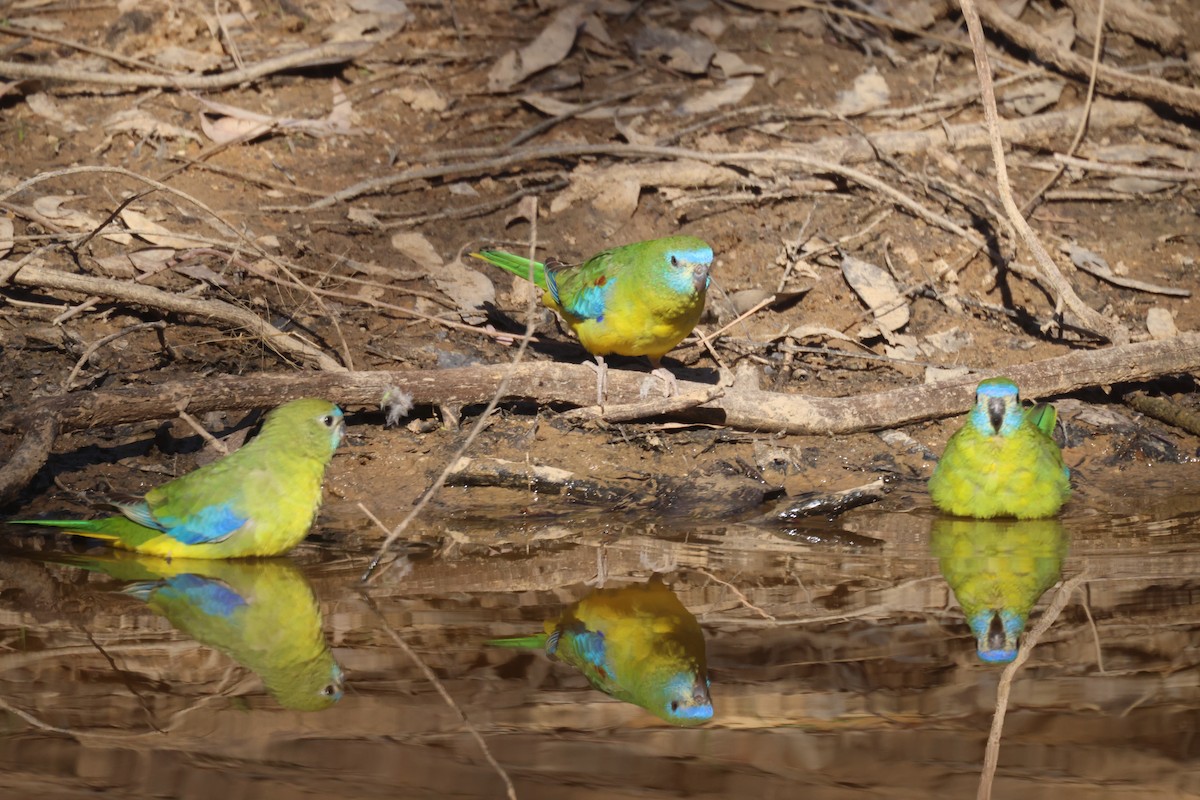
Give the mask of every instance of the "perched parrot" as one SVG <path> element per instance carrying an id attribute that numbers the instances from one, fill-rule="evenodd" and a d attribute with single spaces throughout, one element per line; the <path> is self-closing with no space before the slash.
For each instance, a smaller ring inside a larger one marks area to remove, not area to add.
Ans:
<path id="1" fill-rule="evenodd" d="M 289 402 L 268 413 L 257 437 L 237 451 L 150 491 L 140 503 L 113 504 L 123 515 L 89 520 L 13 520 L 9 523 L 63 528 L 72 533 L 109 542 L 116 547 L 152 555 L 188 558 L 227 558 L 281 555 L 305 538 L 320 505 L 324 471 L 344 433 L 343 411 L 330 401 L 309 398 Z"/>
<path id="2" fill-rule="evenodd" d="M 963 426 L 950 439 L 928 483 L 931 499 L 938 508 L 953 515 L 986 519 L 1003 516 L 1025 519 L 1050 517 L 1056 514 L 1070 493 L 1069 470 L 1064 464 L 1060 449 L 1052 437 L 1057 416 L 1053 406 L 1043 404 L 1028 409 L 1020 404 L 1017 386 L 1007 378 L 992 378 L 979 383 L 974 407 Z"/>
<path id="3" fill-rule="evenodd" d="M 343 673 L 326 644 L 318 602 L 301 572 L 288 560 L 229 561 L 168 559 L 133 554 L 111 553 L 104 555 L 63 555 L 53 559 L 133 582 L 122 591 L 141 600 L 185 634 L 224 653 L 259 676 L 270 693 L 283 707 L 299 710 L 321 710 L 339 701 L 343 693 Z"/>
<path id="4" fill-rule="evenodd" d="M 940 518 L 934 522 L 931 535 L 931 550 L 965 614 L 976 641 L 979 658 L 985 662 L 1002 663 L 1012 661 L 1017 655 L 1019 638 L 1025 627 L 1030 611 L 1042 594 L 1059 579 L 1068 543 L 1059 520 L 975 520 L 956 518 Z"/>
<path id="5" fill-rule="evenodd" d="M 533 282 L 543 290 L 543 304 L 559 314 L 597 361 L 597 402 L 602 404 L 606 394 L 606 355 L 648 356 L 653 368 L 653 374 L 664 382 L 669 394 L 677 386 L 673 375 L 661 366 L 661 359 L 696 327 L 704 306 L 713 252 L 707 243 L 695 237 L 677 236 L 635 243 L 602 251 L 576 266 L 551 260 L 544 264 L 502 251 L 488 250 L 470 254 Z"/>
<path id="6" fill-rule="evenodd" d="M 545 648 L 547 655 L 579 669 L 593 687 L 620 700 L 638 705 L 672 724 L 687 726 L 702 724 L 713 716 L 703 634 L 695 618 L 681 603 L 657 574 L 646 583 L 613 589 L 598 589 L 567 608 L 557 620 L 545 622 L 545 633 L 531 636 L 491 640 L 490 645 L 518 648 Z"/>

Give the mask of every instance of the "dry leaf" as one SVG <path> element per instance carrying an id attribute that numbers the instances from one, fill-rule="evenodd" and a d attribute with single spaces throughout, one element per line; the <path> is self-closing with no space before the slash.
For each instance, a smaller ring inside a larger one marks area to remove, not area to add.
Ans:
<path id="1" fill-rule="evenodd" d="M 424 236 L 417 232 L 406 231 L 394 234 L 391 239 L 391 245 L 405 256 L 420 265 L 432 274 L 443 266 L 445 262 L 430 241 Z"/>
<path id="2" fill-rule="evenodd" d="M 636 53 L 643 58 L 657 59 L 667 68 L 694 75 L 705 73 L 716 52 L 716 46 L 708 39 L 655 25 L 646 25 L 634 36 L 633 45 Z"/>
<path id="3" fill-rule="evenodd" d="M 1176 182 L 1131 176 L 1122 176 L 1107 181 L 1108 185 L 1112 190 L 1136 195 L 1148 194 L 1162 191 L 1175 186 Z"/>
<path id="4" fill-rule="evenodd" d="M 714 56 L 712 64 L 721 70 L 728 79 L 745 75 L 756 75 L 765 73 L 765 69 L 758 65 L 746 62 L 738 55 L 730 51 L 721 50 Z"/>
<path id="5" fill-rule="evenodd" d="M 29 109 L 39 116 L 58 125 L 70 134 L 85 131 L 86 127 L 74 121 L 60 109 L 56 100 L 49 95 L 42 93 L 26 95 L 25 99 Z"/>
<path id="6" fill-rule="evenodd" d="M 1066 83 L 1058 80 L 1043 80 L 1015 87 L 1005 92 L 1000 100 L 1022 116 L 1029 116 L 1058 103 Z"/>
<path id="7" fill-rule="evenodd" d="M 738 103 L 748 94 L 754 84 L 754 78 L 748 76 L 728 80 L 719 88 L 685 100 L 678 108 L 678 112 L 682 114 L 692 114 L 707 113 L 721 107 Z"/>
<path id="8" fill-rule="evenodd" d="M 933 384 L 957 380 L 966 377 L 970 372 L 970 368 L 964 366 L 948 368 L 930 366 L 925 369 L 924 384 Z"/>
<path id="9" fill-rule="evenodd" d="M 619 164 L 602 167 L 583 163 L 572 172 L 570 186 L 552 200 L 550 207 L 551 213 L 559 213 L 579 199 L 592 199 L 596 207 L 615 217 L 629 217 L 636 208 L 637 196 L 643 187 L 676 188 L 712 187 L 737 184 L 742 176 L 730 169 L 686 159 L 676 161 L 641 164 Z"/>
<path id="10" fill-rule="evenodd" d="M 1074 44 L 1076 36 L 1075 16 L 1070 10 L 1063 10 L 1062 12 L 1054 16 L 1042 27 L 1041 32 L 1046 38 L 1055 43 L 1060 50 L 1070 51 Z"/>
<path id="11" fill-rule="evenodd" d="M 1159 340 L 1174 338 L 1178 333 L 1172 314 L 1167 308 L 1153 307 L 1148 310 L 1146 321 L 1146 327 L 1152 339 Z"/>
<path id="12" fill-rule="evenodd" d="M 11 218 L 5 217 L 0 217 L 0 258 L 6 255 L 12 250 L 14 243 L 14 224 Z"/>
<path id="13" fill-rule="evenodd" d="M 435 284 L 440 291 L 453 301 L 460 311 L 467 311 L 480 308 L 487 304 L 495 304 L 495 287 L 487 276 L 454 260 L 445 264 L 437 269 L 432 276 Z"/>
<path id="14" fill-rule="evenodd" d="M 875 321 L 886 338 L 906 325 L 909 319 L 909 308 L 895 281 L 889 273 L 876 265 L 847 255 L 842 258 L 841 268 L 846 281 L 872 312 L 875 316 Z"/>
<path id="15" fill-rule="evenodd" d="M 353 11 L 361 13 L 369 13 L 385 15 L 398 15 L 411 18 L 413 15 L 403 0 L 348 0 L 348 4 Z"/>
<path id="16" fill-rule="evenodd" d="M 527 77 L 559 63 L 570 53 L 583 20 L 588 10 L 586 5 L 578 2 L 561 9 L 535 39 L 523 48 L 505 53 L 488 72 L 488 89 L 494 92 L 508 91 Z"/>
<path id="17" fill-rule="evenodd" d="M 839 92 L 833 111 L 846 116 L 855 116 L 886 107 L 890 100 L 890 89 L 886 81 L 874 67 L 857 77 L 851 90 Z"/>
<path id="18" fill-rule="evenodd" d="M 219 144 L 224 144 L 243 139 L 248 141 L 270 131 L 275 126 L 270 122 L 264 122 L 227 116 L 217 117 L 214 121 L 206 114 L 200 114 L 201 130 L 212 141 Z"/>
<path id="19" fill-rule="evenodd" d="M 217 68 L 223 60 L 221 56 L 210 52 L 197 51 L 184 48 L 174 45 L 170 45 L 151 53 L 150 57 L 153 62 L 161 66 L 174 70 L 184 70 L 195 73 L 202 73 Z"/>
<path id="20" fill-rule="evenodd" d="M 80 230 L 91 230 L 99 226 L 99 221 L 85 212 L 68 208 L 64 205 L 69 202 L 82 199 L 80 196 L 63 196 L 47 195 L 35 199 L 32 205 L 39 214 L 55 222 L 62 227 Z"/>
<path id="21" fill-rule="evenodd" d="M 401 101 L 418 111 L 442 112 L 449 108 L 451 102 L 443 95 L 430 87 L 403 87 L 397 90 L 397 95 Z"/>
<path id="22" fill-rule="evenodd" d="M 120 213 L 121 218 L 130 232 L 154 245 L 165 248 L 184 249 L 190 249 L 200 246 L 199 242 L 195 239 L 181 237 L 174 234 L 168 229 L 152 220 L 144 214 L 129 208 L 125 208 Z"/>
<path id="23" fill-rule="evenodd" d="M 201 137 L 190 130 L 160 121 L 142 108 L 130 108 L 112 114 L 102 123 L 103 129 L 110 135 L 128 131 L 139 136 L 159 140 L 181 140 L 201 142 Z"/>

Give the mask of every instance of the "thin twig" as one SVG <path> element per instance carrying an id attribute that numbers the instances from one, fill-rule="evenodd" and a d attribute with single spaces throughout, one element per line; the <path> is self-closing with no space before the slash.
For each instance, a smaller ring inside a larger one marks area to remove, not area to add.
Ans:
<path id="1" fill-rule="evenodd" d="M 88 346 L 78 360 L 62 385 L 63 392 L 70 391 L 74 381 L 89 359 L 97 350 L 115 340 L 135 332 L 146 329 L 154 329 L 163 330 L 167 326 L 164 321 L 159 320 L 151 322 L 139 323 L 125 328 L 112 334 L 105 336 Z"/>
<path id="2" fill-rule="evenodd" d="M 1040 639 L 1057 619 L 1069 601 L 1073 593 L 1088 578 L 1086 571 L 1062 583 L 1053 600 L 1036 624 L 1022 639 L 1017 657 L 1005 668 L 999 680 L 995 710 L 985 752 L 984 763 L 976 800 L 990 800 L 993 782 L 998 762 L 1001 739 L 1006 711 L 1013 681 L 1016 674 L 1027 660 Z"/>
<path id="3" fill-rule="evenodd" d="M 1038 266 L 1041 279 L 1056 296 L 1057 303 L 1070 309 L 1082 322 L 1084 326 L 1117 344 L 1129 342 L 1129 333 L 1120 322 L 1104 316 L 1083 302 L 1060 271 L 1036 234 L 1025 219 L 1015 201 L 1009 180 L 1004 152 L 1004 145 L 999 132 L 999 120 L 986 41 L 974 0 L 959 0 L 973 48 L 977 74 L 979 79 L 987 130 L 989 134 L 996 171 L 997 189 L 1009 220 L 1033 255 Z"/>
<path id="4" fill-rule="evenodd" d="M 1086 133 L 1095 94 L 1096 79 L 1103 50 L 1103 38 L 1106 0 L 1099 0 L 1091 68 L 1088 85 L 1079 124 L 1074 137 L 1066 151 L 1066 155 L 1071 156 L 1076 152 Z M 1027 201 L 1021 208 L 1023 215 L 1029 215 L 1038 204 L 1043 196 L 1057 181 L 1065 171 L 1066 165 L 1061 165 Z"/>
<path id="5" fill-rule="evenodd" d="M 766 620 L 775 621 L 775 617 L 756 605 L 740 590 L 733 584 L 717 577 L 707 570 L 699 567 L 688 567 L 693 571 L 698 572 L 714 582 L 726 587 L 731 590 L 744 606 L 753 611 Z"/>
<path id="6" fill-rule="evenodd" d="M 394 630 L 370 596 L 362 591 L 361 595 L 366 605 L 378 618 L 384 631 L 418 668 L 450 708 L 458 715 L 463 726 L 476 742 L 488 762 L 504 782 L 509 800 L 517 800 L 516 789 L 506 770 L 495 758 L 483 737 L 470 721 L 466 714 L 449 693 L 432 669 L 425 663 L 411 646 Z"/>
<path id="7" fill-rule="evenodd" d="M 385 539 L 362 577 L 363 582 L 369 581 L 386 553 L 442 487 L 452 471 L 486 425 L 490 423 L 490 417 L 505 394 L 517 367 L 521 362 L 536 329 L 537 319 L 537 293 L 530 293 L 525 332 L 514 356 L 486 407 L 480 415 L 457 451 L 450 459 L 436 480 L 426 491 L 413 508 Z M 533 207 L 529 217 L 531 227 L 529 249 L 530 271 L 536 256 L 538 224 L 537 195 L 530 198 Z"/>

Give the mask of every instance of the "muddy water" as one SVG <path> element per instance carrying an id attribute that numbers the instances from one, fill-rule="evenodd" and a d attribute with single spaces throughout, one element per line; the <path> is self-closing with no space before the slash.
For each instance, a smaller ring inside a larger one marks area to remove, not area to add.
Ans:
<path id="1" fill-rule="evenodd" d="M 1200 795 L 1200 524 L 1200 495 L 1171 481 L 1074 501 L 1060 524 L 966 530 L 938 525 L 917 492 L 825 522 L 784 527 L 751 521 L 663 526 L 661 520 L 609 517 L 440 523 L 424 532 L 449 542 L 435 557 L 419 552 L 392 565 L 369 590 L 370 602 L 437 677 L 526 798 L 717 797 L 974 797 L 1002 665 L 983 663 L 949 578 L 966 604 L 1032 605 L 1034 621 L 1054 594 L 1021 600 L 1059 577 L 1087 572 L 1088 582 L 1038 645 L 1013 687 L 995 786 L 996 797 L 1164 798 Z M 109 789 L 115 796 L 248 797 L 504 797 L 504 785 L 458 717 L 388 632 L 355 583 L 364 561 L 306 545 L 285 565 L 189 572 L 184 564 L 55 563 L 27 550 L 4 557 L 0 598 L 0 696 L 8 707 L 0 737 L 0 795 L 82 798 Z M 715 717 L 708 725 L 680 729 L 593 689 L 579 672 L 536 653 L 485 646 L 488 638 L 529 634 L 594 588 L 642 582 L 656 570 L 701 624 L 707 641 Z M 171 587 L 202 601 L 205 611 L 258 608 L 241 629 L 229 630 L 171 602 Z M 326 524 L 334 529 L 358 523 L 333 507 Z"/>

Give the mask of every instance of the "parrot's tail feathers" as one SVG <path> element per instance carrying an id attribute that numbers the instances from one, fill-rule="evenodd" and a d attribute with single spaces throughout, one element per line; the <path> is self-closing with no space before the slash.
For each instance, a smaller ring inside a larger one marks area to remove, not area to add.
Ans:
<path id="1" fill-rule="evenodd" d="M 36 519 L 34 520 L 7 520 L 8 524 L 26 525 L 58 528 L 66 530 L 67 532 L 105 541 L 115 541 L 120 537 L 110 532 L 106 532 L 103 528 L 104 520 L 50 520 Z"/>
<path id="2" fill-rule="evenodd" d="M 1057 418 L 1057 412 L 1053 405 L 1046 403 L 1042 403 L 1033 407 L 1029 412 L 1030 418 L 1037 428 L 1048 436 L 1053 437 L 1054 435 Z"/>
<path id="3" fill-rule="evenodd" d="M 162 586 L 161 581 L 141 581 L 129 585 L 122 589 L 122 593 L 133 597 L 143 601 L 148 602 L 153 592 Z"/>
<path id="4" fill-rule="evenodd" d="M 544 633 L 530 636 L 513 637 L 489 640 L 486 643 L 491 646 L 510 648 L 533 649 L 540 649 L 545 646 L 547 639 L 547 634 Z"/>
<path id="5" fill-rule="evenodd" d="M 530 262 L 529 259 L 499 250 L 485 250 L 478 252 L 472 252 L 471 256 L 490 263 L 527 280 L 532 279 L 533 283 L 543 289 L 547 289 L 547 282 L 544 265 L 538 262 Z"/>

